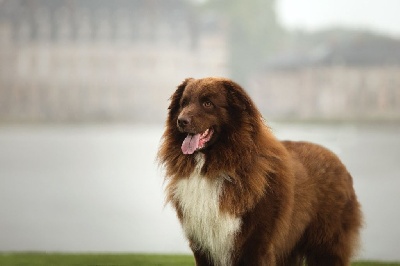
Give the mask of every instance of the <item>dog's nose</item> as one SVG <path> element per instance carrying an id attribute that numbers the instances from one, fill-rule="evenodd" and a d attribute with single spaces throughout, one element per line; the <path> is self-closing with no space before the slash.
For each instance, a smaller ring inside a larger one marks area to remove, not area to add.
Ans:
<path id="1" fill-rule="evenodd" d="M 186 117 L 178 117 L 177 123 L 180 128 L 183 128 L 190 124 L 190 118 Z"/>

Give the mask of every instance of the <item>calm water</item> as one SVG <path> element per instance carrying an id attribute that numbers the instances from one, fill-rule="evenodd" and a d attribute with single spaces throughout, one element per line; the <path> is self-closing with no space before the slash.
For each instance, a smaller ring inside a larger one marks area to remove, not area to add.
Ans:
<path id="1" fill-rule="evenodd" d="M 189 251 L 174 213 L 169 206 L 164 207 L 163 182 L 162 171 L 158 168 L 155 158 L 162 130 L 161 126 L 135 126 L 113 125 L 109 126 L 71 126 L 39 127 L 9 126 L 0 128 L 0 251 L 56 251 L 99 252 L 103 251 L 118 252 L 165 252 L 184 253 Z M 370 259 L 400 260 L 400 228 L 398 224 L 400 217 L 400 125 L 329 125 L 271 124 L 278 138 L 313 141 L 327 146 L 339 155 L 353 175 L 355 188 L 364 210 L 366 224 L 362 234 L 362 248 L 359 257 Z"/>

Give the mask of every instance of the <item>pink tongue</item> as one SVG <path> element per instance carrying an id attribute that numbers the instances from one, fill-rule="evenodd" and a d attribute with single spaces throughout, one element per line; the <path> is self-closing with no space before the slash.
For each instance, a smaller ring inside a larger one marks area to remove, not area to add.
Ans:
<path id="1" fill-rule="evenodd" d="M 188 134 L 184 141 L 183 142 L 181 148 L 183 153 L 186 154 L 193 154 L 199 146 L 200 134 L 192 135 Z"/>

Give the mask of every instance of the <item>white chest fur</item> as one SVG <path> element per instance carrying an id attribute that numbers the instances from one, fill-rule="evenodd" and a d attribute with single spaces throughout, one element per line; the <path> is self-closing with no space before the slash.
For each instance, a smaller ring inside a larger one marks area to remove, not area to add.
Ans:
<path id="1" fill-rule="evenodd" d="M 179 181 L 174 191 L 174 198 L 179 204 L 183 213 L 182 226 L 187 237 L 193 241 L 197 248 L 208 253 L 214 264 L 222 266 L 226 265 L 230 265 L 231 254 L 234 242 L 234 236 L 240 229 L 241 219 L 226 213 L 220 213 L 219 201 L 224 179 L 220 178 L 212 179 L 201 176 L 200 171 L 204 162 L 201 158 L 195 170 L 189 178 Z"/>

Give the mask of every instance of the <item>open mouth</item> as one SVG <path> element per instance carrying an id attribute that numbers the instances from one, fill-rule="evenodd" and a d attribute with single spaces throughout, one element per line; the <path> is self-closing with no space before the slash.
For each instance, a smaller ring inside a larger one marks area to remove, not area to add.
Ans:
<path id="1" fill-rule="evenodd" d="M 214 131 L 211 127 L 202 133 L 192 134 L 190 132 L 184 140 L 181 147 L 183 153 L 186 154 L 192 154 L 196 151 L 203 149 L 207 144 L 210 140 L 213 135 Z"/>

